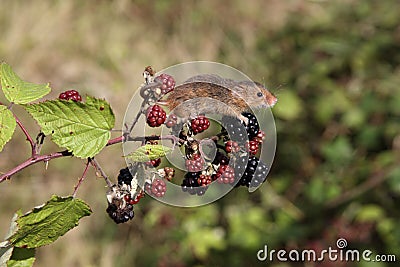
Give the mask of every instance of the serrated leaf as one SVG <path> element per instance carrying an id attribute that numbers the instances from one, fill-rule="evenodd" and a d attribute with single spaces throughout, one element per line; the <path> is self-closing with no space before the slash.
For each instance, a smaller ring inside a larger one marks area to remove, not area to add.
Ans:
<path id="1" fill-rule="evenodd" d="M 27 111 L 31 114 L 41 127 L 44 134 L 48 135 L 52 134 L 52 140 L 61 147 L 65 147 L 76 156 L 82 158 L 93 157 L 101 151 L 107 143 L 111 135 L 110 130 L 114 127 L 115 119 L 113 112 L 109 104 L 104 100 L 94 98 L 87 96 L 86 103 L 76 102 L 71 100 L 67 101 L 63 100 L 52 100 L 36 104 L 32 104 L 24 106 Z"/>
<path id="2" fill-rule="evenodd" d="M 9 65 L 5 63 L 1 63 L 0 70 L 0 74 L 1 84 L 3 92 L 8 101 L 18 104 L 25 104 L 41 98 L 49 93 L 51 90 L 49 83 L 45 84 L 36 84 L 24 81 L 15 73 Z"/>
<path id="3" fill-rule="evenodd" d="M 11 243 L 7 240 L 8 241 L 1 242 L 0 245 L 0 266 L 7 266 L 7 263 L 11 257 L 13 253 L 14 248 Z M 17 230 L 17 217 L 21 215 L 18 211 L 13 217 L 11 221 L 10 227 L 7 234 L 5 239 L 7 239 L 13 235 Z"/>
<path id="4" fill-rule="evenodd" d="M 16 247 L 13 251 L 12 255 L 10 259 L 7 263 L 7 267 L 32 267 L 35 260 L 35 249 L 24 248 L 20 248 Z"/>
<path id="5" fill-rule="evenodd" d="M 34 248 L 49 244 L 55 241 L 59 237 L 63 235 L 71 229 L 78 225 L 78 221 L 85 216 L 89 216 L 92 212 L 90 208 L 86 203 L 79 199 L 71 197 L 64 197 L 52 196 L 52 198 L 45 204 L 35 208 L 31 211 L 17 219 L 18 229 L 9 239 L 9 240 L 15 247 Z"/>
<path id="6" fill-rule="evenodd" d="M 133 161 L 138 162 L 146 162 L 150 160 L 156 159 L 164 156 L 171 151 L 171 148 L 161 145 L 155 145 L 147 144 L 145 145 L 140 147 L 133 152 L 125 156 L 125 157 L 129 158 Z"/>
<path id="7" fill-rule="evenodd" d="M 4 146 L 11 138 L 14 132 L 16 125 L 16 121 L 12 113 L 6 106 L 2 105 L 0 105 L 0 150 L 1 152 Z"/>

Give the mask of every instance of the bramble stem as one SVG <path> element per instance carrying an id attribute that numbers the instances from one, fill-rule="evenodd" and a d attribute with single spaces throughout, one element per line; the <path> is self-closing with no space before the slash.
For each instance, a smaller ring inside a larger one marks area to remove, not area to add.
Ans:
<path id="1" fill-rule="evenodd" d="M 113 184 L 112 183 L 108 177 L 99 164 L 95 158 L 92 158 L 90 162 L 95 169 L 100 172 L 101 175 L 104 179 L 107 184 L 107 186 L 111 189 Z"/>
<path id="2" fill-rule="evenodd" d="M 0 183 L 11 178 L 13 175 L 30 166 L 39 162 L 46 162 L 56 158 L 68 156 L 73 156 L 73 154 L 66 150 L 65 151 L 57 152 L 45 155 L 34 155 L 29 158 L 14 168 L 8 171 L 0 176 Z M 123 142 L 124 141 L 124 137 L 123 136 L 119 136 L 119 137 L 112 139 L 109 140 L 106 146 L 112 145 Z"/>
<path id="3" fill-rule="evenodd" d="M 16 121 L 16 122 L 25 135 L 26 136 L 26 140 L 30 143 L 32 154 L 32 158 L 36 157 L 37 156 L 36 147 L 34 142 L 32 138 L 25 127 L 24 126 L 17 116 L 11 111 Z"/>
<path id="4" fill-rule="evenodd" d="M 38 156 L 28 158 L 28 159 L 14 168 L 5 173 L 0 176 L 0 183 L 8 179 L 13 175 L 18 172 L 30 166 L 39 162 L 46 162 L 51 160 L 57 158 L 68 156 L 72 156 L 72 153 L 71 153 L 67 151 L 63 151 L 61 152 L 57 152 L 45 155 L 36 155 Z"/>
<path id="5" fill-rule="evenodd" d="M 80 186 L 85 178 L 87 174 L 88 169 L 91 162 L 91 160 L 89 157 L 85 166 L 85 168 L 82 175 L 79 179 L 77 184 L 75 185 L 73 194 L 72 195 L 73 198 L 75 198 L 77 193 L 77 191 Z"/>

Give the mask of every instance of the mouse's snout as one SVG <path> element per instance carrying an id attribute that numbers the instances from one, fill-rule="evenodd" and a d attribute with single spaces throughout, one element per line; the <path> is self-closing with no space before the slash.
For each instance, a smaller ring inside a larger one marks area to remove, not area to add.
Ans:
<path id="1" fill-rule="evenodd" d="M 276 96 L 269 92 L 268 93 L 265 98 L 266 98 L 266 101 L 269 107 L 273 107 L 277 102 L 278 100 Z"/>

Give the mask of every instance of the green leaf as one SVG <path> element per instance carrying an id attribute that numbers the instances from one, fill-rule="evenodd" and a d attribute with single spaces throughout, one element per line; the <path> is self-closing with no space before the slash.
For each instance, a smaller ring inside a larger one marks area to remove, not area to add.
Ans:
<path id="1" fill-rule="evenodd" d="M 67 101 L 63 100 L 52 100 L 36 104 L 32 104 L 24 106 L 27 111 L 31 114 L 41 127 L 44 134 L 48 135 L 52 134 L 52 139 L 58 146 L 66 148 L 76 156 L 82 158 L 92 157 L 99 153 L 106 145 L 111 135 L 110 130 L 114 127 L 115 119 L 113 112 L 109 104 L 104 100 L 94 98 L 87 96 L 86 103 L 76 102 L 71 100 Z"/>
<path id="2" fill-rule="evenodd" d="M 10 259 L 7 263 L 7 267 L 32 267 L 35 260 L 35 249 L 31 248 L 20 248 L 16 247 L 13 251 L 12 255 Z"/>
<path id="3" fill-rule="evenodd" d="M 156 159 L 164 156 L 171 151 L 171 148 L 161 145 L 153 145 L 147 144 L 145 145 L 138 148 L 138 149 L 131 153 L 125 156 L 126 157 L 136 162 L 146 162 L 150 160 Z"/>
<path id="4" fill-rule="evenodd" d="M 9 240 L 15 247 L 34 248 L 49 244 L 55 241 L 59 237 L 63 235 L 68 231 L 78 225 L 78 220 L 85 216 L 89 216 L 92 212 L 89 206 L 84 202 L 82 200 L 71 197 L 64 198 L 56 196 L 52 196 L 50 200 L 42 206 L 36 207 L 31 211 L 17 219 L 18 229 L 9 239 Z"/>
<path id="5" fill-rule="evenodd" d="M 7 63 L 1 63 L 0 69 L 1 83 L 2 89 L 6 98 L 11 102 L 18 104 L 25 104 L 41 98 L 49 93 L 51 90 L 49 83 L 45 84 L 36 84 L 24 81 L 19 77 L 17 75 Z"/>
<path id="6" fill-rule="evenodd" d="M 1 152 L 4 146 L 11 138 L 14 132 L 16 125 L 16 121 L 11 111 L 5 106 L 4 105 L 0 105 L 0 150 Z"/>
<path id="7" fill-rule="evenodd" d="M 0 266 L 6 266 L 13 253 L 14 247 L 9 241 L 5 241 L 0 243 Z M 11 224 L 5 239 L 7 239 L 13 235 L 17 230 L 17 218 L 22 214 L 19 212 L 15 214 L 14 215 L 11 221 Z"/>

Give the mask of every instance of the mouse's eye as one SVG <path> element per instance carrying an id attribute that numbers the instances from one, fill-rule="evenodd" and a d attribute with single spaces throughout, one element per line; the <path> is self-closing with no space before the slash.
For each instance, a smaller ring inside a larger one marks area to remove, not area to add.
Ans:
<path id="1" fill-rule="evenodd" d="M 262 97 L 263 95 L 263 93 L 262 92 L 258 92 L 257 95 L 258 97 Z"/>

